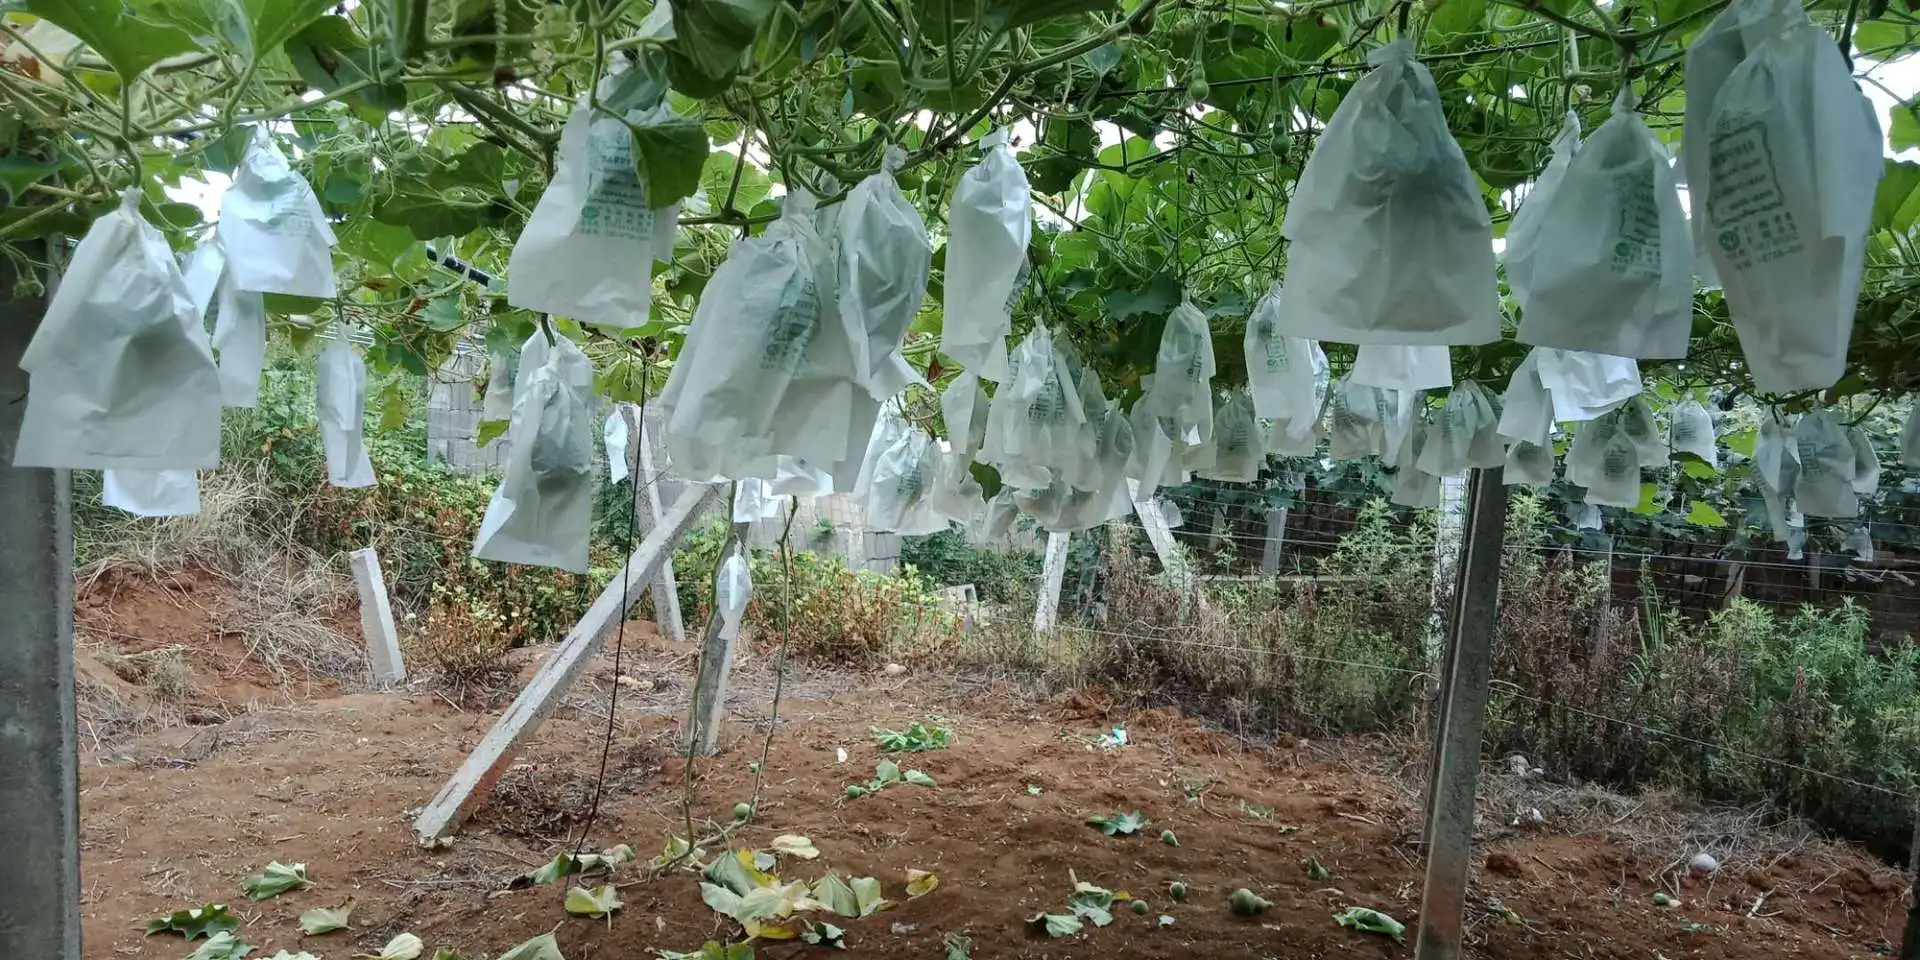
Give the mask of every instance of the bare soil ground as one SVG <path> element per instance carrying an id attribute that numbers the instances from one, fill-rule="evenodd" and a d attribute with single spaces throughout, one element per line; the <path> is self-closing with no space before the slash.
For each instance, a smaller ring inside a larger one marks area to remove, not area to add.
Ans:
<path id="1" fill-rule="evenodd" d="M 344 960 L 406 931 L 479 960 L 554 928 L 568 960 L 629 960 L 726 937 L 731 925 L 703 904 L 694 872 L 651 877 L 638 862 L 616 874 L 626 906 L 610 923 L 568 917 L 558 887 L 509 890 L 511 880 L 572 846 L 591 800 L 612 689 L 621 692 L 602 805 L 588 842 L 595 848 L 628 842 L 646 859 L 685 829 L 683 762 L 673 749 L 693 654 L 631 625 L 620 680 L 604 654 L 449 850 L 418 849 L 406 814 L 427 801 L 491 725 L 508 694 L 474 710 L 425 685 L 369 694 L 332 678 L 278 679 L 245 665 L 219 628 L 220 583 L 190 577 L 166 587 L 111 586 L 112 594 L 82 596 L 83 668 L 93 680 L 94 730 L 119 734 L 89 739 L 82 787 L 87 958 L 182 958 L 190 951 L 177 937 L 143 937 L 146 919 L 208 900 L 232 904 L 260 957 L 282 949 Z M 1339 928 L 1331 916 L 1348 905 L 1374 907 L 1413 925 L 1421 881 L 1415 796 L 1364 743 L 1251 745 L 1168 710 L 1126 712 L 1095 691 L 1038 703 L 1004 686 L 943 678 L 795 671 L 790 674 L 757 817 L 732 835 L 733 846 L 765 847 L 781 833 L 810 836 L 822 856 L 778 866 L 783 879 L 874 875 L 897 907 L 845 925 L 850 956 L 941 959 L 947 935 L 971 937 L 973 958 L 1409 958 L 1412 946 Z M 1884 955 L 1906 909 L 1900 875 L 1860 853 L 1789 838 L 1719 837 L 1725 868 L 1709 878 L 1674 869 L 1695 850 L 1630 834 L 1630 818 L 1568 813 L 1507 783 L 1498 801 L 1485 801 L 1470 913 L 1471 956 L 1490 958 L 1706 958 L 1839 960 Z M 764 656 L 737 671 L 722 756 L 695 764 L 693 815 L 703 832 L 751 797 L 772 686 Z M 870 777 L 879 754 L 868 730 L 932 716 L 954 731 L 953 747 L 909 757 L 938 787 L 899 786 L 849 801 L 844 786 Z M 1065 906 L 1075 877 L 1145 898 L 1152 909 L 1063 940 L 1046 939 L 1026 918 Z M 123 661 L 159 642 L 186 646 L 194 686 L 163 711 Z M 315 887 L 258 903 L 246 901 L 240 882 L 272 860 L 306 863 Z M 352 931 L 302 939 L 296 921 L 303 909 L 355 901 Z M 1108 838 L 1083 823 L 1087 815 L 1140 810 L 1152 825 L 1138 837 Z M 1275 904 L 1263 917 L 1234 917 L 1227 894 L 1245 885 Z M 903 876 L 910 867 L 937 873 L 938 889 L 907 901 Z M 1544 825 L 1509 827 L 1514 796 L 1546 809 Z M 762 943 L 760 957 L 829 956 L 824 948 Z M 1103 751 L 1091 741 L 1115 722 L 1128 727 L 1130 746 Z M 1193 891 L 1184 905 L 1166 894 L 1177 878 Z M 1312 857 L 1332 872 L 1314 881 L 1302 865 Z M 1681 898 L 1678 908 L 1652 902 L 1661 889 Z M 1178 848 L 1156 840 L 1161 828 L 1177 832 Z"/>

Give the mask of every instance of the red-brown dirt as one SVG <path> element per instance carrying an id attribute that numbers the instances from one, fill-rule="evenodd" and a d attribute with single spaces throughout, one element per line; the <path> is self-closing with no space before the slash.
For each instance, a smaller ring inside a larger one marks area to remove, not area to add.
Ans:
<path id="1" fill-rule="evenodd" d="M 973 958 L 1409 958 L 1413 947 L 1339 928 L 1331 914 L 1351 904 L 1378 908 L 1413 926 L 1422 875 L 1410 789 L 1353 761 L 1358 745 L 1248 746 L 1165 709 L 1130 715 L 1091 695 L 1038 704 L 998 686 L 798 671 L 790 677 L 757 818 L 735 835 L 735 845 L 766 847 L 777 834 L 806 834 L 822 852 L 817 861 L 779 861 L 782 879 L 813 878 L 828 870 L 880 878 L 889 899 L 903 900 L 906 869 L 934 870 L 939 888 L 870 918 L 843 922 L 852 957 L 941 958 L 946 934 L 971 937 Z M 604 654 L 450 849 L 428 852 L 415 846 L 407 814 L 427 801 L 498 715 L 464 710 L 431 689 L 355 694 L 258 707 L 217 725 L 167 729 L 87 756 L 82 780 L 86 958 L 181 958 L 190 951 L 177 937 L 143 937 L 146 919 L 204 901 L 228 902 L 246 921 L 239 935 L 265 958 L 282 949 L 344 960 L 406 930 L 478 960 L 555 927 L 568 960 L 634 960 L 728 936 L 731 924 L 703 904 L 692 872 L 649 879 L 639 863 L 616 874 L 626 906 L 610 923 L 568 917 L 557 887 L 507 891 L 511 878 L 548 860 L 580 829 L 595 774 L 614 670 Z M 1839 960 L 1874 956 L 1895 936 L 1906 906 L 1898 876 L 1861 855 L 1820 853 L 1686 882 L 1678 909 L 1652 904 L 1672 858 L 1637 857 L 1619 837 L 1566 827 L 1507 832 L 1489 811 L 1470 901 L 1470 956 L 1489 958 L 1706 958 Z M 673 750 L 692 654 L 630 629 L 605 800 L 590 839 L 594 848 L 628 842 L 646 859 L 684 827 L 682 763 Z M 765 661 L 738 670 L 722 756 L 697 763 L 694 814 L 703 829 L 751 796 L 770 690 Z M 938 781 L 935 789 L 904 785 L 848 801 L 844 785 L 870 777 L 878 755 L 869 726 L 899 727 L 931 714 L 955 732 L 952 748 L 902 758 Z M 1056 941 L 1034 932 L 1025 918 L 1065 906 L 1073 876 L 1147 899 L 1152 911 Z M 155 620 L 147 627 L 201 650 L 219 684 L 247 675 L 215 629 Z M 245 900 L 240 881 L 272 860 L 306 863 L 316 886 L 260 903 Z M 302 939 L 295 923 L 302 910 L 355 900 L 352 932 Z M 1088 815 L 1138 809 L 1151 824 L 1139 837 L 1108 838 L 1083 823 Z M 1226 898 L 1245 885 L 1275 904 L 1260 918 L 1233 917 Z M 1109 722 L 1126 723 L 1132 744 L 1111 752 L 1090 745 Z M 827 957 L 832 951 L 789 943 L 761 945 L 760 957 Z M 143 609 L 125 588 L 111 602 L 119 618 Z M 1311 881 L 1302 863 L 1314 857 L 1333 874 Z M 1173 904 L 1166 884 L 1187 881 L 1189 901 Z M 1161 828 L 1177 832 L 1178 848 L 1157 841 Z"/>

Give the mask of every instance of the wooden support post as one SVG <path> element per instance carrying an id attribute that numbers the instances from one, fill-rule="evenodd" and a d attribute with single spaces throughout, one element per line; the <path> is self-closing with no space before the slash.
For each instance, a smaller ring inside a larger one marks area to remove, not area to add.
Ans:
<path id="1" fill-rule="evenodd" d="M 1049 532 L 1044 559 L 1042 590 L 1037 600 L 1034 627 L 1036 633 L 1046 633 L 1052 630 L 1057 622 L 1057 611 L 1063 580 L 1070 537 L 1067 532 Z"/>
<path id="2" fill-rule="evenodd" d="M 1430 767 L 1426 816 L 1427 864 L 1416 951 L 1416 960 L 1456 960 L 1463 956 L 1464 917 L 1474 819 L 1477 778 L 1486 715 L 1493 640 L 1496 629 L 1507 495 L 1500 469 L 1474 469 L 1470 483 L 1466 520 L 1450 620 L 1440 692 L 1440 715 Z"/>
<path id="3" fill-rule="evenodd" d="M 630 472 L 635 496 L 633 507 L 643 537 L 657 527 L 662 519 L 662 501 L 666 494 L 666 470 L 657 468 L 653 452 L 653 435 L 640 410 L 630 412 L 631 433 L 637 439 L 637 452 Z M 686 640 L 672 559 L 669 555 L 663 561 L 648 588 L 651 592 L 655 623 L 662 637 L 677 642 Z"/>
<path id="4" fill-rule="evenodd" d="M 396 685 L 405 682 L 405 668 L 381 566 L 373 547 L 354 551 L 350 554 L 351 565 L 359 596 L 363 635 L 370 655 L 375 683 L 379 685 Z"/>
<path id="5" fill-rule="evenodd" d="M 1263 575 L 1272 576 L 1277 575 L 1284 550 L 1288 512 L 1288 508 L 1282 507 L 1267 511 L 1266 528 L 1260 568 Z"/>
<path id="6" fill-rule="evenodd" d="M 524 740 L 538 728 L 600 648 L 608 628 L 627 616 L 630 606 L 717 492 L 713 486 L 699 483 L 683 492 L 661 524 L 649 533 L 615 579 L 611 581 L 561 643 L 554 648 L 522 692 L 448 782 L 415 819 L 414 829 L 424 843 L 441 839 L 457 827 L 510 765 Z"/>
<path id="7" fill-rule="evenodd" d="M 720 611 L 716 589 L 715 599 L 703 637 L 698 674 L 691 702 L 683 747 L 700 756 L 714 756 L 717 752 L 726 713 L 726 699 L 737 639 L 737 626 L 730 630 Z M 721 567 L 735 549 L 744 550 L 751 523 L 734 522 L 721 549 L 715 572 L 716 588 Z"/>

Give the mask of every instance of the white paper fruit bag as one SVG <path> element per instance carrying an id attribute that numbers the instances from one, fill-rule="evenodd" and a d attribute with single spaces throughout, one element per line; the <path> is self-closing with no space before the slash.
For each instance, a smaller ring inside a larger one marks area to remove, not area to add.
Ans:
<path id="1" fill-rule="evenodd" d="M 199 469 L 218 465 L 222 395 L 205 329 L 167 241 L 139 213 L 140 192 L 129 190 L 118 207 L 95 222 L 80 243 L 18 365 L 31 375 L 13 466 L 79 469 Z"/>
<path id="2" fill-rule="evenodd" d="M 1670 414 L 1669 441 L 1673 454 L 1689 454 L 1716 468 L 1718 463 L 1716 436 L 1710 411 L 1690 395 L 1675 405 Z"/>
<path id="3" fill-rule="evenodd" d="M 196 470 L 154 470 L 128 469 L 103 471 L 102 504 L 142 517 L 166 517 L 198 515 L 201 511 L 201 500 Z"/>
<path id="4" fill-rule="evenodd" d="M 1881 469 L 1881 464 L 1869 436 L 1862 427 L 1855 425 L 1847 429 L 1846 435 L 1853 452 L 1854 459 L 1852 485 L 1855 493 L 1862 497 L 1872 498 L 1878 491 Z"/>
<path id="5" fill-rule="evenodd" d="M 508 302 L 514 306 L 616 329 L 645 325 L 651 306 L 653 261 L 672 258 L 672 234 L 678 205 L 652 205 L 635 169 L 633 137 L 626 121 L 644 122 L 671 111 L 664 103 L 649 111 L 633 110 L 623 119 L 603 110 L 596 114 L 584 95 L 563 128 L 552 178 L 511 251 L 508 268 Z M 602 80 L 603 94 L 617 79 L 611 76 Z"/>
<path id="6" fill-rule="evenodd" d="M 227 258 L 217 233 L 208 235 L 186 258 L 181 266 L 197 312 L 203 317 L 210 308 L 215 312 L 211 344 L 215 352 L 224 405 L 249 408 L 257 405 L 260 379 L 266 355 L 266 317 L 263 294 L 239 289 L 227 264 Z"/>
<path id="7" fill-rule="evenodd" d="M 1315 341 L 1283 335 L 1280 320 L 1280 289 L 1277 282 L 1260 298 L 1249 319 L 1243 345 L 1250 389 L 1256 414 L 1263 419 L 1276 421 L 1276 433 L 1293 438 L 1310 438 L 1328 385 L 1329 366 L 1323 350 Z"/>
<path id="8" fill-rule="evenodd" d="M 1350 376 L 1354 383 L 1397 390 L 1425 390 L 1447 388 L 1452 382 L 1452 372 L 1448 348 L 1444 346 L 1413 346 L 1382 344 L 1363 344 L 1358 347 Z"/>
<path id="9" fill-rule="evenodd" d="M 1844 431 L 1826 410 L 1816 410 L 1803 415 L 1795 425 L 1793 435 L 1799 469 L 1792 488 L 1797 508 L 1809 517 L 1849 518 L 1859 515 L 1859 501 L 1853 485 L 1856 454 Z"/>
<path id="10" fill-rule="evenodd" d="M 1487 343 L 1501 337 L 1489 216 L 1475 177 L 1447 127 L 1440 96 L 1427 69 L 1415 60 L 1411 40 L 1401 39 L 1368 54 L 1373 68 L 1342 100 L 1306 164 L 1281 229 L 1291 243 L 1281 303 L 1283 331 L 1289 335 L 1340 342 L 1437 345 Z"/>
<path id="11" fill-rule="evenodd" d="M 1692 241 L 1668 152 L 1634 111 L 1630 88 L 1622 88 L 1611 118 L 1588 138 L 1539 214 L 1524 294 L 1515 288 L 1524 313 L 1518 337 L 1521 342 L 1623 357 L 1675 359 L 1686 357 L 1693 307 Z"/>
<path id="12" fill-rule="evenodd" d="M 1528 353 L 1511 375 L 1508 388 L 1503 396 L 1497 430 L 1500 436 L 1540 447 L 1547 446 L 1553 422 L 1553 399 L 1540 380 L 1538 369 L 1539 349 Z"/>
<path id="13" fill-rule="evenodd" d="M 1878 121 L 1829 33 L 1811 22 L 1797 0 L 1738 0 L 1718 15 L 1688 49 L 1684 137 L 1693 226 L 1713 258 L 1755 387 L 1762 392 L 1787 392 L 1828 388 L 1841 377 L 1863 274 L 1865 245 L 1877 187 L 1885 165 Z"/>
<path id="14" fill-rule="evenodd" d="M 1196 470 L 1197 475 L 1221 482 L 1250 483 L 1256 480 L 1265 461 L 1264 440 L 1255 416 L 1251 396 L 1243 391 L 1234 391 L 1218 405 L 1214 422 L 1211 461 L 1205 470 Z"/>
<path id="15" fill-rule="evenodd" d="M 1011 331 L 1011 305 L 1024 281 L 1032 229 L 1032 206 L 1027 177 L 1007 144 L 1009 133 L 1003 129 L 987 134 L 979 143 L 985 154 L 980 163 L 968 170 L 954 190 L 949 216 L 944 279 L 944 309 L 941 351 L 984 378 L 997 381 L 1004 375 L 1005 338 Z"/>
<path id="16" fill-rule="evenodd" d="M 310 185 L 297 173 L 263 127 L 255 127 L 252 139 L 235 174 L 231 187 L 222 195 L 219 217 L 219 232 L 227 257 L 231 281 L 238 290 L 332 299 L 338 292 L 330 253 L 336 237 Z"/>
<path id="17" fill-rule="evenodd" d="M 740 545 L 736 544 L 721 566 L 716 580 L 715 599 L 721 615 L 723 629 L 728 636 L 736 636 L 752 596 L 752 582 L 749 564 Z"/>
<path id="18" fill-rule="evenodd" d="M 894 173 L 905 160 L 905 152 L 894 145 L 886 150 L 880 171 L 856 184 L 841 206 L 837 228 L 840 312 L 863 384 L 875 400 L 883 400 L 924 379 L 909 366 L 901 351 L 902 343 L 925 299 L 932 253 L 925 225 L 917 210 L 902 194 Z"/>
<path id="19" fill-rule="evenodd" d="M 316 375 L 316 411 L 331 484 L 342 488 L 359 488 L 373 485 L 376 479 L 363 436 L 366 409 L 367 375 L 363 360 L 349 345 L 344 327 L 337 327 L 334 338 L 318 359 Z"/>
<path id="20" fill-rule="evenodd" d="M 1524 311 L 1530 301 L 1534 264 L 1539 252 L 1537 240 L 1544 225 L 1548 210 L 1581 145 L 1581 125 L 1577 113 L 1567 111 L 1562 126 L 1552 143 L 1549 161 L 1529 189 L 1508 226 L 1503 264 L 1510 289 Z"/>
<path id="21" fill-rule="evenodd" d="M 472 554 L 479 559 L 552 567 L 576 573 L 587 573 L 589 557 L 588 541 L 594 486 L 594 428 L 590 407 L 593 372 L 591 362 L 571 340 L 560 336 L 547 345 L 544 333 L 536 332 L 522 351 L 523 365 L 516 382 L 514 412 L 508 433 L 509 453 L 504 472 L 483 516 Z"/>
<path id="22" fill-rule="evenodd" d="M 1605 413 L 1617 409 L 1642 392 L 1643 384 L 1636 361 L 1630 358 L 1542 347 L 1536 347 L 1532 355 L 1537 357 L 1535 369 L 1542 385 L 1553 399 L 1553 419 L 1562 422 L 1581 422 L 1595 419 Z"/>
<path id="23" fill-rule="evenodd" d="M 1217 371 L 1210 330 L 1206 316 L 1183 294 L 1182 303 L 1170 313 L 1157 348 L 1151 384 L 1146 386 L 1143 398 L 1155 416 L 1169 420 L 1177 427 L 1176 440 L 1190 447 L 1200 446 L 1211 429 L 1213 410 L 1211 379 Z"/>
<path id="24" fill-rule="evenodd" d="M 1523 440 L 1518 440 L 1510 444 L 1506 453 L 1503 478 L 1506 485 L 1544 486 L 1552 483 L 1555 473 L 1555 462 L 1552 447 L 1539 445 Z"/>

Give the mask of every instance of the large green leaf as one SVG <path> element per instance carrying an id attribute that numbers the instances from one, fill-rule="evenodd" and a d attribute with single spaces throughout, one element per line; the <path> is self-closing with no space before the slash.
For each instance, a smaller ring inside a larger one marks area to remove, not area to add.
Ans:
<path id="1" fill-rule="evenodd" d="M 726 89 L 740 70 L 746 50 L 751 46 L 758 31 L 774 8 L 776 0 L 679 0 L 671 4 L 671 19 L 674 37 L 665 45 L 668 75 L 675 89 L 694 97 L 711 97 Z"/>
<path id="2" fill-rule="evenodd" d="M 1910 204 L 1920 186 L 1920 164 L 1887 160 L 1884 175 L 1878 187 L 1874 203 L 1872 224 L 1875 229 L 1886 229 L 1904 232 L 1913 225 L 1915 213 Z"/>
<path id="3" fill-rule="evenodd" d="M 1892 107 L 1888 135 L 1889 144 L 1893 150 L 1899 151 L 1920 146 L 1920 112 L 1920 99 L 1907 101 Z"/>
<path id="4" fill-rule="evenodd" d="M 197 50 L 200 46 L 189 32 L 166 21 L 167 5 L 159 0 L 27 0 L 26 9 L 72 33 L 108 63 L 123 80 L 132 80 L 163 59 Z"/>
<path id="5" fill-rule="evenodd" d="M 300 78 L 316 89 L 330 93 L 350 84 L 373 81 L 387 75 L 390 62 L 386 49 L 370 47 L 346 17 L 326 16 L 314 21 L 285 42 L 285 51 Z M 404 86 L 398 82 L 370 83 L 347 98 L 349 102 L 385 110 L 396 110 L 405 107 L 407 98 Z"/>
<path id="6" fill-rule="evenodd" d="M 318 19 L 333 4 L 332 0 L 155 0 L 155 18 L 186 30 L 203 48 L 223 42 L 249 59 L 280 46 Z"/>
<path id="7" fill-rule="evenodd" d="M 698 119 L 675 114 L 628 124 L 633 140 L 633 156 L 635 168 L 649 204 L 659 208 L 691 196 L 700 185 L 702 170 L 708 159 L 709 143 L 704 128 Z"/>

